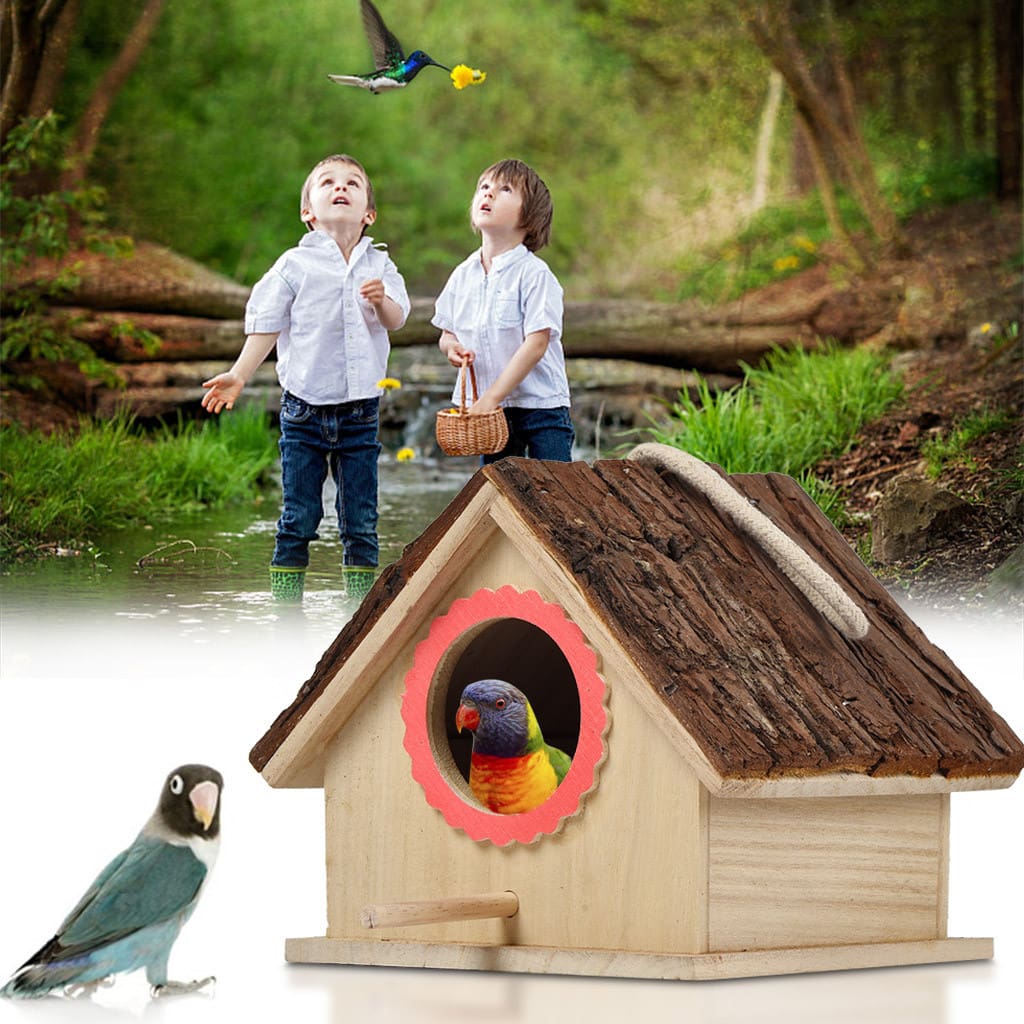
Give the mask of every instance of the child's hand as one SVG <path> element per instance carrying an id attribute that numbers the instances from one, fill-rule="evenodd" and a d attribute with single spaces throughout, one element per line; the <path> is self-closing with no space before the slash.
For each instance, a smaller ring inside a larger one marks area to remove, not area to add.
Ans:
<path id="1" fill-rule="evenodd" d="M 359 296 L 379 310 L 382 305 L 386 297 L 384 284 L 382 280 L 378 279 L 371 279 L 366 281 L 359 287 Z"/>
<path id="2" fill-rule="evenodd" d="M 489 398 L 485 395 L 480 397 L 467 411 L 467 415 L 471 416 L 476 415 L 483 415 L 494 412 L 499 406 L 499 403 Z"/>
<path id="3" fill-rule="evenodd" d="M 445 350 L 445 353 L 451 365 L 457 368 L 461 368 L 464 362 L 468 365 L 473 363 L 475 359 L 475 352 L 471 350 L 465 349 L 456 343 Z"/>
<path id="4" fill-rule="evenodd" d="M 243 389 L 245 381 L 239 376 L 229 371 L 218 375 L 202 383 L 202 387 L 207 389 L 201 400 L 202 407 L 212 413 L 218 414 L 225 408 L 230 410 Z"/>

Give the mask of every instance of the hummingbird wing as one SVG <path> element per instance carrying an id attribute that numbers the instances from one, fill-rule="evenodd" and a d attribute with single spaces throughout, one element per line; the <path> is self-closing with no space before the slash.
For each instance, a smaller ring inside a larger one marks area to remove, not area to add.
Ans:
<path id="1" fill-rule="evenodd" d="M 370 89 L 371 85 L 370 79 L 366 77 L 355 75 L 347 75 L 327 74 L 329 79 L 339 84 L 347 85 L 366 89 Z"/>
<path id="2" fill-rule="evenodd" d="M 379 12 L 370 0 L 361 0 L 361 10 L 364 29 L 373 53 L 376 70 L 387 70 L 403 63 L 405 58 L 402 45 L 386 26 Z"/>

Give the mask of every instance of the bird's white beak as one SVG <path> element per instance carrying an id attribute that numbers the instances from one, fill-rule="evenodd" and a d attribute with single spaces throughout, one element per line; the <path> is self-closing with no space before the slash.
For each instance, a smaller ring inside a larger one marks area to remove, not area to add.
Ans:
<path id="1" fill-rule="evenodd" d="M 194 816 L 202 824 L 204 831 L 209 829 L 216 812 L 219 795 L 219 787 L 213 781 L 205 781 L 196 785 L 189 793 L 189 799 L 193 807 Z"/>

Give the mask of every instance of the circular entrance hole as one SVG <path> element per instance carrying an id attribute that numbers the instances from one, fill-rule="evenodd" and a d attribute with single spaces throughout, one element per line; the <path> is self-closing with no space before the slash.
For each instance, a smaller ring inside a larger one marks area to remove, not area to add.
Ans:
<path id="1" fill-rule="evenodd" d="M 546 742 L 573 757 L 578 744 L 580 724 L 579 694 L 575 677 L 567 659 L 553 639 L 539 627 L 520 619 L 501 619 L 488 624 L 472 639 L 451 667 L 444 707 L 445 734 L 452 759 L 462 778 L 468 780 L 473 736 L 469 733 L 456 731 L 455 717 L 464 688 L 472 682 L 483 679 L 499 679 L 509 683 L 524 693 L 531 705 Z"/>
<path id="2" fill-rule="evenodd" d="M 584 796 L 595 787 L 598 768 L 605 758 L 604 737 L 608 725 L 605 685 L 597 671 L 597 658 L 578 627 L 558 605 L 543 600 L 535 591 L 521 592 L 507 585 L 494 591 L 484 589 L 453 602 L 447 612 L 432 620 L 428 636 L 417 645 L 406 679 L 401 713 L 406 726 L 404 744 L 412 763 L 412 775 L 423 788 L 428 803 L 441 812 L 448 824 L 466 832 L 471 838 L 505 845 L 514 841 L 532 843 L 542 835 L 558 831 L 564 820 L 578 813 Z M 501 679 L 522 691 L 529 700 L 546 742 L 569 755 L 572 763 L 557 789 L 538 806 L 504 815 L 484 807 L 473 794 L 468 783 L 473 734 L 458 734 L 455 720 L 462 693 L 467 685 L 482 679 Z"/>

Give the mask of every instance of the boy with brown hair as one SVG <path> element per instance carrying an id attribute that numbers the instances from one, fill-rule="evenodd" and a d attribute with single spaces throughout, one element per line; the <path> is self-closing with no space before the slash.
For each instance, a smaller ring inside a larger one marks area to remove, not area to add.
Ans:
<path id="1" fill-rule="evenodd" d="M 570 461 L 574 432 L 569 413 L 570 398 L 561 338 L 563 311 L 562 287 L 544 261 L 534 254 L 549 241 L 553 209 L 549 190 L 534 170 L 520 160 L 508 159 L 489 166 L 479 178 L 470 211 L 471 227 L 481 235 L 482 246 L 455 269 L 438 298 L 432 323 L 442 331 L 438 345 L 453 366 L 461 367 L 464 361 L 474 365 L 480 394 L 469 415 L 487 413 L 503 406 L 509 426 L 509 442 L 501 452 L 483 457 L 485 463 L 516 455 L 555 461 Z M 452 401 L 459 401 L 457 384 Z"/>

